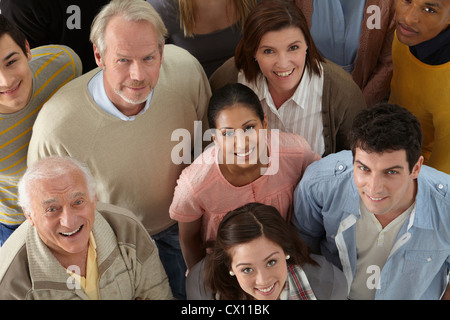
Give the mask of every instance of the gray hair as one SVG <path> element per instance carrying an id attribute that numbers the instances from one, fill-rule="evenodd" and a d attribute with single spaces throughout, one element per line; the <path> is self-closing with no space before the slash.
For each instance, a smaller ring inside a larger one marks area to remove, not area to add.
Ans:
<path id="1" fill-rule="evenodd" d="M 55 156 L 51 156 L 40 160 L 28 168 L 19 182 L 18 187 L 19 197 L 18 204 L 22 207 L 25 214 L 31 214 L 31 200 L 33 196 L 34 185 L 36 181 L 59 177 L 67 173 L 76 171 L 80 172 L 84 176 L 88 191 L 90 200 L 94 200 L 96 193 L 96 183 L 87 165 L 71 157 Z"/>
<path id="2" fill-rule="evenodd" d="M 107 25 L 112 18 L 119 15 L 127 21 L 131 21 L 135 22 L 142 21 L 146 21 L 154 25 L 158 32 L 159 37 L 158 42 L 160 52 L 162 52 L 162 47 L 167 34 L 167 30 L 161 18 L 154 8 L 146 1 L 140 0 L 112 0 L 109 4 L 105 5 L 99 13 L 94 19 L 91 27 L 90 40 L 98 49 L 102 57 L 106 49 L 106 44 L 104 38 Z"/>

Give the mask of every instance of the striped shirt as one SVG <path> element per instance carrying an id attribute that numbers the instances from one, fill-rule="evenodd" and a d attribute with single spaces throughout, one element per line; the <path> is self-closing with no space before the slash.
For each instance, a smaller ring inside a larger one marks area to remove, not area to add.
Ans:
<path id="1" fill-rule="evenodd" d="M 325 153 L 325 143 L 323 135 L 322 104 L 322 99 L 324 79 L 323 74 L 319 76 L 314 73 L 310 76 L 308 70 L 305 70 L 301 81 L 292 97 L 288 100 L 278 109 L 276 108 L 268 88 L 266 79 L 261 73 L 255 82 L 249 83 L 241 70 L 238 75 L 238 82 L 250 87 L 258 96 L 261 101 L 262 106 L 267 118 L 270 129 L 278 129 L 284 132 L 295 133 L 305 138 L 311 146 L 314 151 L 321 155 Z"/>
<path id="2" fill-rule="evenodd" d="M 32 58 L 29 63 L 33 78 L 33 90 L 31 99 L 23 109 L 17 112 L 9 114 L 0 114 L 0 223 L 8 225 L 18 225 L 26 219 L 17 203 L 18 197 L 17 184 L 27 168 L 27 153 L 33 125 L 39 111 L 44 103 L 61 87 L 82 73 L 82 66 L 78 55 L 69 47 L 57 45 L 49 45 L 35 48 L 31 50 Z"/>

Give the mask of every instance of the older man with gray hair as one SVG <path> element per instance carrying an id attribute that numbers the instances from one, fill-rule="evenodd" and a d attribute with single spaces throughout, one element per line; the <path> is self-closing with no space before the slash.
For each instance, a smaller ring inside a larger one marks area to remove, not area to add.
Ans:
<path id="1" fill-rule="evenodd" d="M 29 149 L 28 162 L 32 163 L 40 158 L 54 154 L 71 156 L 87 163 L 97 181 L 97 195 L 100 201 L 129 209 L 139 218 L 156 243 L 174 295 L 182 300 L 185 296 L 185 279 L 186 267 L 179 243 L 178 224 L 169 217 L 169 209 L 178 177 L 188 163 L 179 164 L 172 159 L 172 150 L 178 148 L 181 142 L 189 160 L 195 145 L 191 138 L 203 134 L 194 130 L 200 127 L 195 123 L 202 120 L 206 129 L 206 109 L 211 92 L 208 80 L 199 62 L 185 50 L 175 46 L 163 44 L 166 29 L 160 17 L 149 3 L 141 0 L 113 0 L 103 8 L 94 20 L 91 31 L 91 39 L 98 68 L 67 84 L 60 93 L 44 105 L 34 127 Z M 189 134 L 190 139 L 179 140 L 171 137 L 180 130 Z"/>
<path id="2" fill-rule="evenodd" d="M 67 157 L 54 156 L 42 159 L 28 169 L 19 183 L 19 201 L 27 219 L 5 243 L 0 250 L 0 299 L 25 299 L 29 300 L 48 299 L 171 299 L 172 295 L 166 274 L 159 258 L 158 250 L 143 226 L 130 211 L 111 205 L 97 204 L 95 182 L 88 168 L 74 159 Z"/>

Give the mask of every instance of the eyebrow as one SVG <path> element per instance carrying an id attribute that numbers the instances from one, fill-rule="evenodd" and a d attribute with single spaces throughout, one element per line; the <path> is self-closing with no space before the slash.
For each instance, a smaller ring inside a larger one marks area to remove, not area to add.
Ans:
<path id="1" fill-rule="evenodd" d="M 42 201 L 42 205 L 46 205 L 59 202 L 57 198 L 52 198 Z M 82 197 L 86 196 L 86 193 L 82 192 L 76 192 L 72 194 L 71 195 L 71 199 L 76 199 L 74 198 Z"/>
<path id="2" fill-rule="evenodd" d="M 400 165 L 396 165 L 388 168 L 382 169 L 385 171 L 396 169 L 404 169 L 404 167 Z M 360 163 L 359 164 L 368 168 L 370 168 L 370 167 L 366 165 L 362 162 L 359 160 L 355 160 L 356 163 Z"/>
<path id="3" fill-rule="evenodd" d="M 251 119 L 247 121 L 241 125 L 243 127 L 249 123 L 253 121 L 258 121 L 254 119 Z M 233 129 L 235 128 L 227 127 L 222 127 L 220 128 L 219 129 L 219 130 L 228 129 Z"/>
<path id="4" fill-rule="evenodd" d="M 17 54 L 19 54 L 19 52 L 13 52 L 9 54 L 3 59 L 4 62 L 8 60 L 13 56 Z"/>
<path id="5" fill-rule="evenodd" d="M 435 7 L 437 8 L 441 8 L 441 3 L 439 2 L 428 2 L 424 4 L 427 6 Z"/>
<path id="6" fill-rule="evenodd" d="M 278 254 L 279 254 L 279 251 L 276 251 L 270 254 L 265 258 L 261 261 L 266 261 L 270 259 L 273 255 Z M 235 266 L 236 268 L 240 266 L 247 265 L 251 265 L 251 263 L 247 263 L 243 262 L 244 263 L 240 263 Z"/>
<path id="7" fill-rule="evenodd" d="M 305 43 L 301 40 L 297 40 L 293 42 L 288 45 L 287 47 L 290 47 L 295 44 L 300 43 Z M 262 45 L 258 48 L 273 48 L 273 46 L 266 45 Z"/>
<path id="8" fill-rule="evenodd" d="M 131 56 L 117 52 L 117 54 L 116 52 L 117 57 L 122 58 L 128 58 L 126 59 L 132 58 Z M 159 50 L 154 50 L 148 54 L 145 55 L 145 57 L 147 57 L 155 55 L 158 51 Z"/>

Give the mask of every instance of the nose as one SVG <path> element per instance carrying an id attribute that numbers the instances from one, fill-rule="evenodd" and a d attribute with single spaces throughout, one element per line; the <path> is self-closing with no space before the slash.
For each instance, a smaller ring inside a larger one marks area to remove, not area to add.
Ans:
<path id="1" fill-rule="evenodd" d="M 420 7 L 419 9 L 415 4 L 411 4 L 405 11 L 404 15 L 404 19 L 405 23 L 409 26 L 413 26 L 419 22 Z"/>
<path id="2" fill-rule="evenodd" d="M 235 146 L 236 150 L 242 151 L 246 150 L 246 148 L 248 144 L 249 138 L 247 134 L 241 129 L 237 129 L 235 132 Z"/>
<path id="3" fill-rule="evenodd" d="M 384 185 L 383 178 L 378 175 L 376 175 L 374 174 L 369 177 L 367 181 L 367 190 L 370 194 L 372 196 L 379 194 L 381 194 L 384 188 Z"/>
<path id="4" fill-rule="evenodd" d="M 144 79 L 144 75 L 143 68 L 139 62 L 134 60 L 130 67 L 129 74 L 130 72 L 130 78 L 133 80 L 140 81 Z"/>
<path id="5" fill-rule="evenodd" d="M 267 270 L 263 268 L 264 269 L 259 269 L 256 276 L 256 285 L 261 286 L 269 285 L 270 283 L 270 272 Z"/>
<path id="6" fill-rule="evenodd" d="M 0 91 L 4 91 L 10 89 L 12 88 L 10 87 L 14 84 L 15 78 L 15 77 L 8 74 L 8 73 L 1 71 L 0 72 Z"/>
<path id="7" fill-rule="evenodd" d="M 74 226 L 74 215 L 69 207 L 64 207 L 60 215 L 60 225 L 64 227 L 70 228 Z"/>

